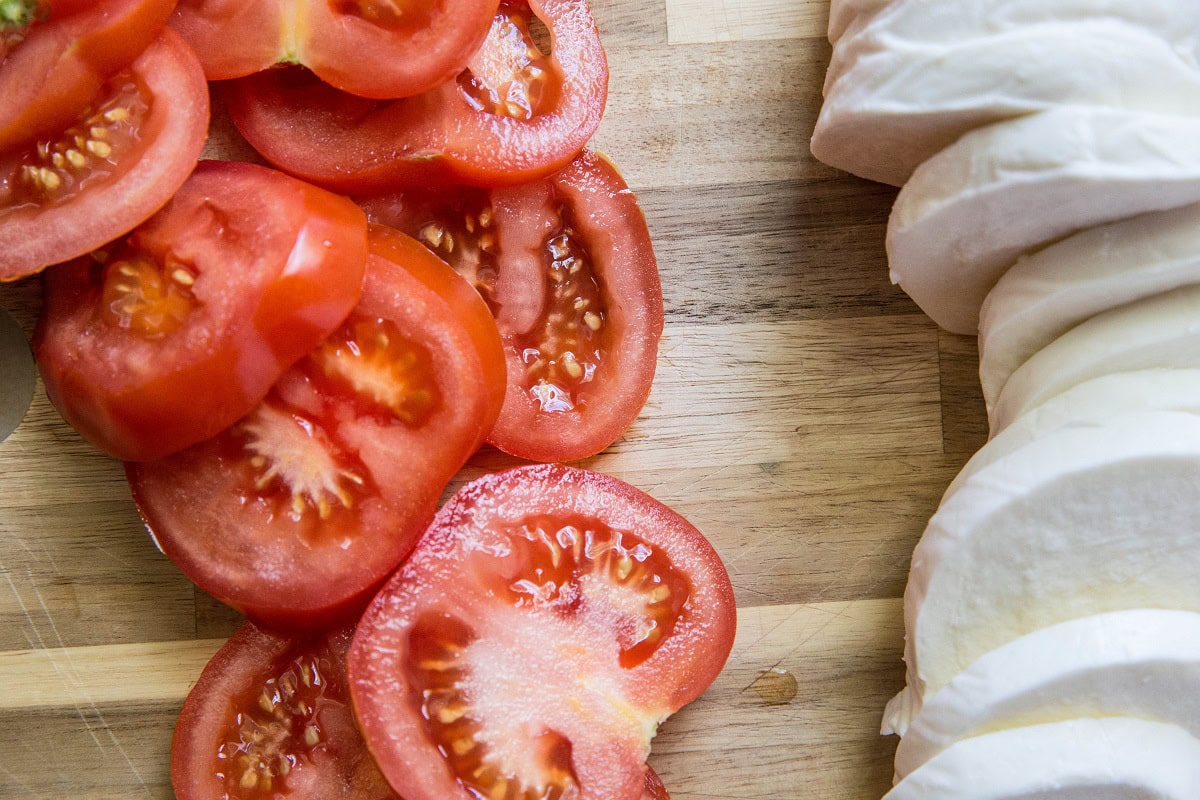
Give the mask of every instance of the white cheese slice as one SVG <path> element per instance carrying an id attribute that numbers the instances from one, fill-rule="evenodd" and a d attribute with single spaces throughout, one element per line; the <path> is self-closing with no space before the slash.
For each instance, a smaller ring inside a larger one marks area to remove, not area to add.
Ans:
<path id="1" fill-rule="evenodd" d="M 1147 212 L 1174 208 L 1200 201 L 1200 117 L 1152 114 L 1091 107 L 1068 106 L 975 130 L 921 166 L 899 194 L 889 222 L 887 241 L 891 275 L 935 322 L 954 333 L 975 335 L 981 303 L 1003 273 L 1023 254 L 1082 229 Z"/>
<path id="2" fill-rule="evenodd" d="M 1141 300 L 1098 314 L 1068 331 L 1029 358 L 1007 381 L 989 415 L 993 437 L 1021 415 L 1084 381 L 1106 374 L 1158 368 L 1200 368 L 1200 286 L 1189 286 Z"/>
<path id="3" fill-rule="evenodd" d="M 987 407 L 992 408 L 1009 377 L 1034 354 L 1067 331 L 1101 312 L 1183 286 L 1200 283 L 1200 203 L 1181 208 L 1151 213 L 1084 231 L 1019 260 L 997 283 L 981 306 L 979 329 L 980 376 Z"/>
<path id="4" fill-rule="evenodd" d="M 1067 426 L 1094 427 L 1108 423 L 1120 415 L 1145 411 L 1176 411 L 1200 415 L 1200 369 L 1150 369 L 1104 375 L 1082 382 L 1020 416 L 978 450 L 956 476 L 943 495 L 942 504 L 975 472 L 1054 431 Z"/>
<path id="5" fill-rule="evenodd" d="M 1200 614 L 1185 611 L 1140 609 L 1089 616 L 1033 632 L 981 657 L 928 700 L 903 736 L 896 753 L 896 777 L 902 779 L 960 740 L 996 731 L 1087 717 L 1128 716 L 1175 724 L 1200 738 Z"/>
<path id="6" fill-rule="evenodd" d="M 1174 725 L 1124 717 L 1081 719 L 1003 731 L 963 740 L 934 758 L 893 788 L 884 800 L 1196 800 L 1200 795 L 1200 740 Z"/>
<path id="7" fill-rule="evenodd" d="M 903 731 L 921 703 L 982 655 L 1033 631 L 1078 617 L 1133 608 L 1169 608 L 1200 612 L 1200 417 L 1188 413 L 1156 411 L 1123 415 L 1101 426 L 1059 428 L 971 474 L 931 519 L 914 552 L 905 594 L 907 688 L 890 707 L 885 729 Z"/>
<path id="8" fill-rule="evenodd" d="M 1161 38 L 1124 23 L 1103 19 L 1085 22 L 1044 24 L 961 41 L 929 44 L 907 43 L 857 58 L 846 71 L 827 73 L 824 102 L 810 144 L 813 155 L 827 164 L 872 180 L 901 186 L 919 165 L 971 130 L 990 123 L 1072 103 L 1166 113 L 1195 114 L 1200 93 L 1200 73 Z"/>
<path id="9" fill-rule="evenodd" d="M 893 0 L 831 0 L 830 5 L 828 29 L 828 40 L 835 44 L 852 26 L 861 25 L 860 20 L 868 19 L 887 6 Z"/>

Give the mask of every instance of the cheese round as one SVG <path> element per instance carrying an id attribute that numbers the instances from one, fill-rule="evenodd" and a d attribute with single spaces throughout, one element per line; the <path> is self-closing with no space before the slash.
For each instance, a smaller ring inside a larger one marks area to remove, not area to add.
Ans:
<path id="1" fill-rule="evenodd" d="M 1084 381 L 1107 374 L 1157 368 L 1166 369 L 1200 368 L 1200 286 L 1188 286 L 1101 313 L 1073 328 L 1034 354 L 1007 381 L 989 415 L 993 437 L 1023 414 Z"/>
<path id="2" fill-rule="evenodd" d="M 917 166 L 977 127 L 1069 104 L 1075 104 L 1164 113 L 1196 114 L 1200 74 L 1188 56 L 1157 36 L 1118 20 L 1097 19 L 1029 26 L 980 37 L 929 43 L 903 41 L 850 60 L 846 69 L 827 73 L 822 106 L 809 147 L 822 162 L 865 178 L 899 186 L 912 175 Z"/>
<path id="3" fill-rule="evenodd" d="M 1200 117 L 1151 114 L 1111 109 L 1068 106 L 975 130 L 922 166 L 899 194 L 888 224 L 887 243 L 891 276 L 935 322 L 954 333 L 975 335 L 981 303 L 1000 277 L 1023 254 L 1082 229 L 1147 212 L 1180 207 L 1200 200 Z"/>
<path id="4" fill-rule="evenodd" d="M 1186 611 L 1137 609 L 1090 616 L 1035 631 L 981 657 L 929 699 L 903 735 L 896 754 L 896 777 L 904 778 L 960 740 L 995 731 L 1086 717 L 1129 716 L 1175 724 L 1200 737 L 1200 614 Z"/>
<path id="5" fill-rule="evenodd" d="M 1200 740 L 1174 725 L 1125 717 L 1110 717 L 1099 719 L 1080 719 L 1002 731 L 964 740 L 944 751 L 900 782 L 885 796 L 884 800 L 1194 800 L 1200 796 Z"/>
<path id="6" fill-rule="evenodd" d="M 1200 203 L 1180 208 L 1151 213 L 1086 230 L 1021 259 L 1001 277 L 981 306 L 979 330 L 980 376 L 987 408 L 993 408 L 1007 379 L 1034 354 L 1073 327 L 1104 311 L 1186 285 L 1200 283 Z"/>

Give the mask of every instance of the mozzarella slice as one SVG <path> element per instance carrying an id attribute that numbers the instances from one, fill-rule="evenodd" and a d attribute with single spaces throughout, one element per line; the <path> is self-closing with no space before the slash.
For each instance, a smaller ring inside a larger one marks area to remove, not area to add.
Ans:
<path id="1" fill-rule="evenodd" d="M 1033 631 L 1078 617 L 1133 608 L 1170 608 L 1200 612 L 1200 442 L 1200 417 L 1187 413 L 1160 411 L 1123 415 L 1102 426 L 1059 428 L 971 474 L 931 519 L 914 552 L 904 599 L 908 686 L 890 706 L 885 728 L 903 731 L 920 704 L 982 655 Z"/>
<path id="2" fill-rule="evenodd" d="M 893 0 L 831 0 L 830 7 L 828 29 L 828 40 L 835 44 L 852 26 L 861 25 L 860 20 L 870 18 L 888 5 Z"/>
<path id="3" fill-rule="evenodd" d="M 883 800 L 1194 800 L 1200 796 L 1200 740 L 1174 725 L 1123 717 L 1082 719 L 1008 730 L 964 740 L 938 755 L 893 788 Z"/>
<path id="4" fill-rule="evenodd" d="M 1006 383 L 990 413 L 992 435 L 1003 430 L 1021 415 L 1084 381 L 1106 374 L 1157 368 L 1200 368 L 1200 286 L 1190 286 L 1138 301 L 1097 315 L 1075 327 L 1036 353 L 1017 370 Z"/>
<path id="5" fill-rule="evenodd" d="M 1022 254 L 1081 229 L 1151 211 L 1180 207 L 1200 200 L 1200 117 L 1148 114 L 1112 109 L 1068 106 L 975 130 L 922 166 L 899 194 L 889 222 L 887 244 L 892 278 L 941 326 L 957 334 L 976 334 L 980 306 L 991 287 Z"/>
<path id="6" fill-rule="evenodd" d="M 1200 369 L 1151 369 L 1105 375 L 1082 382 L 1022 415 L 996 435 L 974 454 L 945 491 L 941 503 L 945 503 L 972 474 L 1049 433 L 1068 426 L 1093 427 L 1103 425 L 1124 414 L 1148 411 L 1175 411 L 1200 415 Z"/>
<path id="7" fill-rule="evenodd" d="M 899 743 L 895 760 L 897 778 L 905 777 L 960 740 L 994 731 L 1085 717 L 1130 716 L 1175 724 L 1200 738 L 1200 614 L 1171 610 L 1129 610 L 1085 617 L 1031 633 L 981 657 L 928 700 Z"/>
<path id="8" fill-rule="evenodd" d="M 1007 379 L 1028 359 L 1059 336 L 1089 318 L 1107 310 L 1186 285 L 1200 283 L 1200 203 L 1177 209 L 1151 213 L 1084 231 L 1022 259 L 1001 278 L 982 304 L 979 328 L 980 375 L 987 407 L 993 407 Z"/>
<path id="9" fill-rule="evenodd" d="M 812 154 L 825 163 L 872 180 L 900 186 L 919 165 L 968 132 L 983 125 L 1071 103 L 1167 113 L 1196 114 L 1196 98 L 1200 93 L 1200 73 L 1164 40 L 1124 23 L 1101 19 L 1087 22 L 1038 25 L 965 40 L 931 44 L 905 43 L 857 58 L 846 71 L 827 73 L 824 100 L 811 141 Z"/>

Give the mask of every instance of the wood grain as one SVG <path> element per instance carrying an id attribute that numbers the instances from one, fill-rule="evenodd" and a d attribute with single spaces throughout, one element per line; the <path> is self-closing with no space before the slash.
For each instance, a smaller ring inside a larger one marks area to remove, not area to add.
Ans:
<path id="1" fill-rule="evenodd" d="M 642 201 L 659 256 L 668 316 L 654 389 L 642 416 L 620 442 L 584 464 L 629 481 L 677 508 L 709 536 L 727 564 L 736 587 L 740 628 L 733 658 L 710 692 L 664 724 L 651 756 L 676 800 L 719 798 L 746 800 L 865 800 L 883 795 L 890 784 L 893 741 L 877 735 L 883 703 L 902 685 L 900 605 L 911 550 L 948 481 L 986 435 L 972 340 L 941 335 L 887 279 L 882 239 L 895 190 L 845 176 L 815 161 L 807 149 L 828 57 L 825 0 L 595 0 L 593 7 L 608 49 L 612 74 L 608 112 L 594 143 L 614 159 Z M 169 798 L 168 750 L 178 704 L 208 655 L 241 619 L 193 587 L 151 546 L 130 503 L 119 464 L 93 451 L 63 424 L 38 386 L 28 414 L 0 452 L 0 798 Z M 30 333 L 37 315 L 39 288 L 33 280 L 0 287 L 0 304 Z M 217 107 L 209 156 L 253 157 Z M 515 461 L 487 448 L 468 464 L 447 490 Z M 15 381 L 0 373 L 0 396 Z"/>

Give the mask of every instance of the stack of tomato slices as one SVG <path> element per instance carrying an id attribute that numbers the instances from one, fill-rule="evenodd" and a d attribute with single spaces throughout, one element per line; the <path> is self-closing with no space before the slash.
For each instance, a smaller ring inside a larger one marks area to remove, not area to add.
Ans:
<path id="1" fill-rule="evenodd" d="M 255 797 L 558 800 L 632 800 L 668 797 L 646 760 L 657 725 L 713 681 L 732 647 L 734 609 L 729 579 L 707 540 L 681 517 L 632 487 L 594 472 L 557 465 L 604 451 L 634 422 L 650 392 L 664 316 L 659 275 L 644 216 L 614 165 L 583 148 L 599 123 L 607 94 L 607 61 L 585 0 L 248 0 L 0 0 L 0 281 L 44 273 L 45 300 L 33 343 L 48 395 L 67 421 L 102 450 L 124 461 L 133 497 L 156 543 L 195 583 L 251 618 L 213 659 L 183 708 L 172 753 L 172 781 L 181 800 Z M 217 81 L 238 130 L 273 166 L 198 160 L 209 125 L 208 81 Z M 446 486 L 484 441 L 517 457 L 546 463 L 479 478 L 437 510 Z"/>

